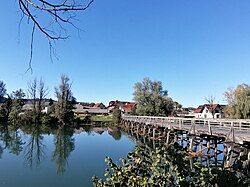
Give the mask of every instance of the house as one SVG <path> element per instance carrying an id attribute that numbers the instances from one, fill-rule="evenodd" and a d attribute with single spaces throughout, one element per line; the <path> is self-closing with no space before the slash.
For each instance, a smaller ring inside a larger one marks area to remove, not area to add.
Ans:
<path id="1" fill-rule="evenodd" d="M 124 105 L 119 107 L 119 108 L 123 113 L 130 114 L 136 107 L 136 103 L 133 103 L 129 102 L 131 103 L 127 103 Z"/>
<path id="2" fill-rule="evenodd" d="M 215 104 L 206 104 L 202 105 L 198 106 L 199 107 L 195 109 L 194 114 L 195 118 L 223 118 L 224 116 L 223 110 L 225 107 L 225 105 Z"/>
<path id="3" fill-rule="evenodd" d="M 121 101 L 117 100 L 115 101 L 110 101 L 109 104 L 108 108 L 107 108 L 110 114 L 111 113 L 116 109 L 120 109 L 123 113 L 131 113 L 134 108 L 135 110 L 136 104 L 135 102 Z"/>
<path id="4" fill-rule="evenodd" d="M 42 103 L 42 107 L 43 107 L 41 112 L 44 113 L 48 113 L 51 107 L 55 101 L 54 101 L 51 99 L 44 99 L 40 102 Z M 23 112 L 32 111 L 34 107 L 34 100 L 32 99 L 26 99 L 22 100 L 24 101 L 24 106 L 23 104 L 22 110 Z M 36 104 L 38 103 L 39 99 L 36 99 Z"/>
<path id="5" fill-rule="evenodd" d="M 93 108 L 106 109 L 106 106 L 102 103 L 96 103 L 93 107 Z"/>
<path id="6" fill-rule="evenodd" d="M 106 108 L 104 104 L 103 107 L 100 103 L 100 105 L 94 105 L 93 107 L 89 106 L 84 106 L 80 103 L 78 103 L 74 105 L 74 107 L 73 111 L 76 116 L 83 116 L 88 114 L 99 115 L 106 115 L 108 114 L 108 110 Z"/>

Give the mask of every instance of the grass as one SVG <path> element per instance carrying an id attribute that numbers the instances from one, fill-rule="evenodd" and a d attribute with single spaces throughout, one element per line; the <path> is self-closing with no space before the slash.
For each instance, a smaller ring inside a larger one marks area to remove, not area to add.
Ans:
<path id="1" fill-rule="evenodd" d="M 113 116 L 107 115 L 109 116 L 99 115 L 101 116 L 97 115 L 99 116 L 91 116 L 91 121 L 94 122 L 112 122 L 113 120 Z"/>

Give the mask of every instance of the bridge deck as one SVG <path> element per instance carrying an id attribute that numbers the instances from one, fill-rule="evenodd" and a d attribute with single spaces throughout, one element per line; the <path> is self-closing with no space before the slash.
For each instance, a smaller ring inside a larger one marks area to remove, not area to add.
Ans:
<path id="1" fill-rule="evenodd" d="M 190 134 L 197 135 L 207 135 L 220 137 L 224 137 L 227 141 L 242 144 L 246 143 L 250 143 L 250 120 L 245 120 L 223 119 L 209 119 L 181 118 L 167 117 L 135 116 L 131 116 L 125 115 L 121 118 L 132 122 L 136 122 L 140 124 L 149 125 L 153 127 L 163 127 L 168 129 L 172 129 L 186 131 Z"/>

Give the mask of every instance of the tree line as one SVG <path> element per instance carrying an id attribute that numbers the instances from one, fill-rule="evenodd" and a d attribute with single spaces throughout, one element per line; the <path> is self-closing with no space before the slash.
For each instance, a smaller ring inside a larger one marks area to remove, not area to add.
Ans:
<path id="1" fill-rule="evenodd" d="M 175 101 L 170 97 L 168 95 L 168 91 L 164 89 L 161 81 L 153 81 L 148 78 L 144 78 L 142 82 L 137 82 L 134 86 L 134 99 L 137 104 L 136 111 L 135 109 L 134 114 L 138 115 L 151 116 L 175 116 L 178 112 L 183 111 L 182 105 Z M 226 102 L 227 100 L 227 105 L 224 110 L 225 116 L 229 118 L 244 119 L 250 119 L 250 85 L 246 84 L 241 84 L 234 88 L 229 88 L 224 94 Z M 215 98 L 211 97 L 205 100 L 211 105 L 215 104 Z M 211 111 L 214 115 L 215 111 Z"/>
<path id="2" fill-rule="evenodd" d="M 21 88 L 11 93 L 7 93 L 6 86 L 4 82 L 0 80 L 0 99 L 1 103 L 0 112 L 0 121 L 5 124 L 9 123 L 13 124 L 24 123 L 29 123 L 31 122 L 35 124 L 42 122 L 50 122 L 57 123 L 61 125 L 69 124 L 73 122 L 74 116 L 73 109 L 76 101 L 71 90 L 71 83 L 69 77 L 66 75 L 61 75 L 59 86 L 55 87 L 55 91 L 56 101 L 49 99 L 50 110 L 46 112 L 43 111 L 45 107 L 46 97 L 48 94 L 48 89 L 45 84 L 42 78 L 39 80 L 36 78 L 32 81 L 28 83 L 27 95 Z M 23 109 L 25 101 L 29 102 L 29 106 L 27 109 Z M 25 97 L 30 98 L 25 100 Z"/>
<path id="3" fill-rule="evenodd" d="M 2 103 L 0 107 L 0 122 L 8 122 L 15 124 L 26 122 L 32 122 L 57 123 L 62 125 L 71 124 L 74 120 L 74 113 L 73 111 L 76 100 L 72 92 L 70 78 L 66 75 L 62 75 L 58 86 L 54 90 L 56 101 L 50 99 L 49 102 L 50 110 L 46 114 L 43 111 L 48 93 L 48 89 L 42 79 L 35 79 L 28 83 L 27 95 L 22 89 L 15 90 L 11 93 L 7 93 L 5 82 L 0 81 L 0 103 Z M 154 116 L 176 116 L 178 112 L 184 111 L 181 104 L 174 100 L 168 95 L 168 91 L 164 89 L 161 81 L 153 81 L 148 78 L 145 78 L 140 82 L 135 83 L 133 96 L 137 106 L 132 110 L 131 114 L 135 115 Z M 227 105 L 224 111 L 226 117 L 231 118 L 243 119 L 250 118 L 250 85 L 246 84 L 242 84 L 234 88 L 228 89 L 224 94 L 227 101 Z M 25 97 L 29 98 L 30 103 L 32 107 L 24 112 L 23 107 L 25 103 Z M 120 117 L 120 112 L 115 111 L 114 116 Z M 214 103 L 214 99 L 210 99 L 210 100 Z"/>

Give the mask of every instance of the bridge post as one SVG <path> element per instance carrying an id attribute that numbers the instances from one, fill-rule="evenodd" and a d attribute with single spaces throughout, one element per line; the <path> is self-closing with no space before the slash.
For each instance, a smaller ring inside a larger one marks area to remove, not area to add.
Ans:
<path id="1" fill-rule="evenodd" d="M 214 142 L 215 140 L 214 144 L 215 148 L 214 149 L 215 158 L 217 158 L 218 147 L 217 142 L 218 144 L 217 139 L 216 137 L 215 139 Z"/>
<path id="2" fill-rule="evenodd" d="M 250 163 L 250 150 L 248 153 L 248 163 Z"/>
<path id="3" fill-rule="evenodd" d="M 167 133 L 166 145 L 170 144 L 169 143 L 170 133 L 170 129 Z"/>
<path id="4" fill-rule="evenodd" d="M 192 151 L 193 147 L 193 137 L 190 137 L 189 140 L 190 142 L 189 147 L 189 151 Z"/>
<path id="5" fill-rule="evenodd" d="M 235 127 L 231 126 L 230 130 L 227 136 L 225 141 L 227 142 L 227 141 L 231 142 L 235 142 L 234 128 Z"/>
<path id="6" fill-rule="evenodd" d="M 155 139 L 155 128 L 153 128 L 153 139 Z"/>
<path id="7" fill-rule="evenodd" d="M 146 124 L 143 123 L 143 135 L 147 134 L 146 133 Z"/>
<path id="8" fill-rule="evenodd" d="M 210 140 L 208 140 L 207 143 L 207 155 L 210 151 Z"/>
<path id="9" fill-rule="evenodd" d="M 183 128 L 182 127 L 182 122 L 180 118 L 179 120 L 179 129 Z"/>
<path id="10" fill-rule="evenodd" d="M 200 137 L 199 148 L 199 154 L 203 155 L 202 154 L 202 148 L 203 144 L 201 143 L 203 143 L 203 139 L 201 138 Z"/>
<path id="11" fill-rule="evenodd" d="M 149 126 L 148 128 L 148 132 L 149 138 L 151 133 L 151 128 Z"/>
<path id="12" fill-rule="evenodd" d="M 136 133 L 139 133 L 139 129 L 140 123 L 138 121 L 136 129 Z"/>
<path id="13" fill-rule="evenodd" d="M 153 149 L 157 148 L 156 147 L 155 143 L 155 139 L 154 138 L 152 142 L 153 144 Z"/>
<path id="14" fill-rule="evenodd" d="M 210 121 L 208 121 L 209 134 L 212 135 L 212 133 Z"/>

